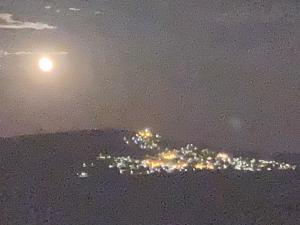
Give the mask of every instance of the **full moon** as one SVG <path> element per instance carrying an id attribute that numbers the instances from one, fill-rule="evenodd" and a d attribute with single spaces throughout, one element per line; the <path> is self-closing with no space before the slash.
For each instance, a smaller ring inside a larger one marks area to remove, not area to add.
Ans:
<path id="1" fill-rule="evenodd" d="M 51 59 L 44 57 L 40 59 L 39 62 L 39 67 L 41 71 L 46 72 L 50 72 L 53 68 L 53 63 Z"/>

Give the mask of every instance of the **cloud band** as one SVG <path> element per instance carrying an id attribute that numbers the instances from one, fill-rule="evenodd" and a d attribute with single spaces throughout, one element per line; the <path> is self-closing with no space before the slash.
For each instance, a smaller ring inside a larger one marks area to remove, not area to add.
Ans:
<path id="1" fill-rule="evenodd" d="M 32 23 L 34 22 L 27 22 L 23 21 L 15 20 L 11 17 L 14 15 L 7 13 L 0 13 L 0 20 L 4 21 L 4 23 L 1 23 L 0 21 L 0 29 L 33 29 L 37 30 L 52 29 L 56 29 L 57 27 L 49 25 L 44 23 L 38 22 Z"/>
<path id="2" fill-rule="evenodd" d="M 15 56 L 32 55 L 45 55 L 43 54 L 52 55 L 66 55 L 69 53 L 65 51 L 49 52 L 40 52 L 26 51 L 10 52 L 4 51 L 0 51 L 0 57 L 11 56 Z"/>

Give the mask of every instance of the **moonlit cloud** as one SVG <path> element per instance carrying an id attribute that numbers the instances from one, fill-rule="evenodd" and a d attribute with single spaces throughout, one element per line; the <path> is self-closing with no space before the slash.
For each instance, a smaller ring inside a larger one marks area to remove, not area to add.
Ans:
<path id="1" fill-rule="evenodd" d="M 15 20 L 11 17 L 14 15 L 7 13 L 0 13 L 0 29 L 33 29 L 37 30 L 52 29 L 56 29 L 57 27 L 46 24 L 39 22 L 31 22 Z M 3 20 L 4 22 L 4 23 L 2 22 Z"/>
<path id="2" fill-rule="evenodd" d="M 68 9 L 71 11 L 80 11 L 80 9 L 78 8 L 74 8 L 72 7 Z"/>
<path id="3" fill-rule="evenodd" d="M 32 55 L 40 55 L 44 54 L 51 55 L 66 55 L 69 53 L 65 51 L 46 52 L 42 52 L 28 51 L 9 52 L 5 51 L 0 51 L 0 57 L 11 56 L 15 56 Z"/>

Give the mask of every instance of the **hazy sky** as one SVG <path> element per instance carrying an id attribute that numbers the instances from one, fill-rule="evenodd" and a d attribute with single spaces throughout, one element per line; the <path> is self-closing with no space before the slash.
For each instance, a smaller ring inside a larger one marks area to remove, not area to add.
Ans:
<path id="1" fill-rule="evenodd" d="M 97 0 L 0 0 L 0 7 L 0 136 L 78 129 L 109 127 L 135 129 L 150 127 L 164 135 L 191 142 L 202 143 L 223 149 L 266 152 L 287 151 L 300 152 L 300 120 L 299 115 L 300 90 L 300 2 L 284 0 L 268 1 L 156 0 L 119 1 Z M 37 61 L 43 55 L 48 55 L 55 62 L 55 70 L 47 75 L 39 71 Z"/>

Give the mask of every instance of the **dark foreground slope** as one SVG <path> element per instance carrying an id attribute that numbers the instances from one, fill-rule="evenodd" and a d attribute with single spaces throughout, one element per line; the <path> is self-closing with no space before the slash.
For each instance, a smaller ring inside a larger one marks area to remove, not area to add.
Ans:
<path id="1" fill-rule="evenodd" d="M 94 160 L 100 151 L 106 150 L 119 155 L 139 155 L 139 150 L 124 145 L 122 138 L 127 131 L 107 130 L 105 131 L 91 131 L 64 133 L 5 139 L 1 141 L 0 149 L 1 153 L 0 160 L 0 225 L 45 224 L 70 225 L 120 225 L 118 224 L 139 225 L 214 224 L 230 225 L 237 224 L 288 224 L 293 225 L 300 224 L 300 178 L 299 171 L 293 171 L 254 173 L 248 173 L 233 171 L 211 172 L 206 171 L 145 176 L 138 176 L 120 175 L 115 171 L 99 165 L 92 169 L 90 177 L 79 179 L 76 175 L 83 161 Z"/>

